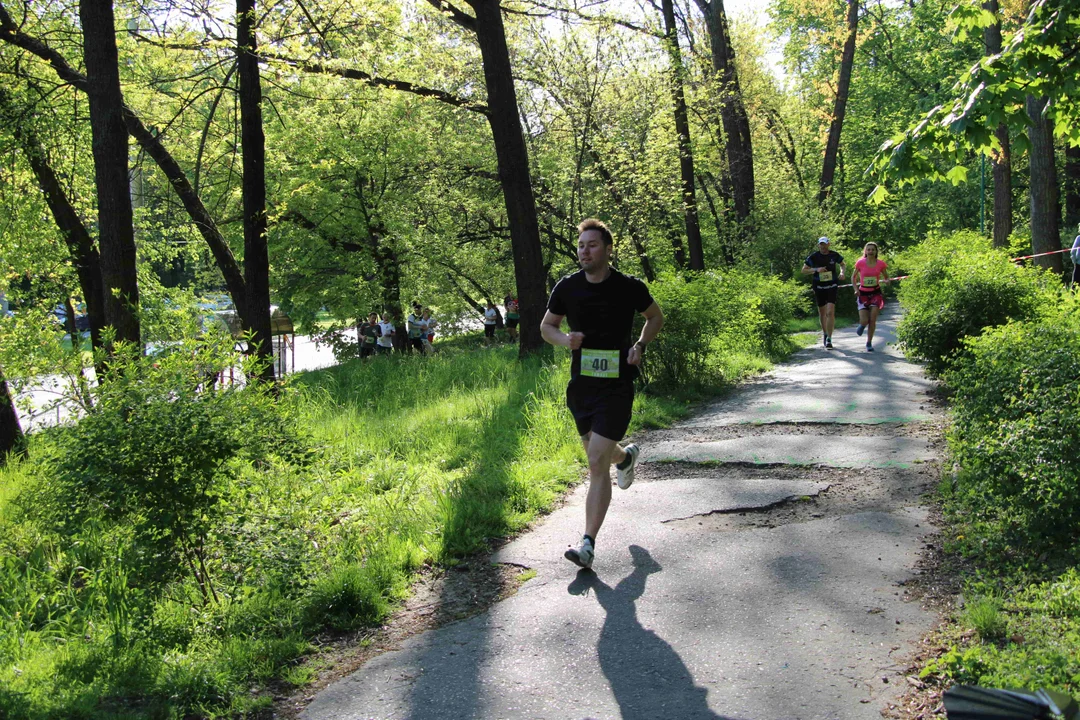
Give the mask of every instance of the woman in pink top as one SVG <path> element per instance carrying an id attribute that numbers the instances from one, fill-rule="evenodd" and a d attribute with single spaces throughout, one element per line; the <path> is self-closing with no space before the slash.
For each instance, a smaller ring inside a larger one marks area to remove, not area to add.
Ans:
<path id="1" fill-rule="evenodd" d="M 879 313 L 884 307 L 884 297 L 880 286 L 889 280 L 886 268 L 886 263 L 878 258 L 878 245 L 870 241 L 864 247 L 863 257 L 857 260 L 852 278 L 860 319 L 857 333 L 860 337 L 866 329 L 867 333 L 866 349 L 869 353 L 873 351 L 872 343 L 876 327 L 876 321 Z"/>

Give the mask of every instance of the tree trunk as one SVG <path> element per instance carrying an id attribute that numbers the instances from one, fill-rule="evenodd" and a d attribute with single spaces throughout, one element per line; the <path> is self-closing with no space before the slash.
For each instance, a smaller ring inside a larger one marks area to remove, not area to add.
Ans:
<path id="1" fill-rule="evenodd" d="M 823 205 L 829 197 L 832 190 L 842 129 L 850 86 L 856 44 L 859 7 L 859 0 L 848 0 L 847 35 L 843 48 L 832 122 L 830 126 L 819 187 L 818 204 Z"/>
<path id="2" fill-rule="evenodd" d="M 1026 101 L 1026 109 L 1032 124 L 1029 133 L 1031 144 L 1029 164 L 1030 172 L 1030 191 L 1032 247 L 1034 254 L 1060 251 L 1060 210 L 1051 121 L 1042 114 L 1049 100 L 1028 95 Z M 1063 273 L 1063 261 L 1061 253 L 1035 258 L 1034 263 L 1059 274 Z"/>
<path id="3" fill-rule="evenodd" d="M 24 436 L 5 376 L 0 371 L 0 466 L 6 463 L 8 455 L 14 452 L 25 454 Z"/>
<path id="4" fill-rule="evenodd" d="M 755 191 L 752 145 L 748 118 L 742 96 L 723 0 L 695 0 L 704 16 L 709 34 L 713 69 L 719 84 L 720 115 L 725 135 L 729 173 L 731 177 L 736 219 L 744 225 L 748 220 L 752 211 Z"/>
<path id="5" fill-rule="evenodd" d="M 1066 231 L 1070 233 L 1080 225 L 1080 146 L 1067 146 L 1065 151 L 1066 157 L 1064 172 L 1065 212 Z"/>
<path id="6" fill-rule="evenodd" d="M 22 116 L 6 89 L 0 87 L 0 112 L 13 130 L 16 139 L 22 149 L 44 195 L 48 206 L 65 242 L 79 281 L 80 287 L 86 306 L 90 329 L 92 346 L 97 349 L 102 346 L 101 332 L 104 325 L 104 302 L 99 254 L 89 233 L 63 189 L 54 171 L 48 163 L 44 149 L 29 118 Z"/>
<path id="7" fill-rule="evenodd" d="M 274 376 L 272 357 L 273 349 L 271 336 L 268 249 L 266 233 L 265 144 L 261 110 L 261 90 L 254 28 L 255 18 L 255 0 L 237 0 L 237 61 L 238 95 L 241 121 L 243 226 L 244 232 L 244 275 L 248 312 L 247 323 L 253 346 L 248 349 L 267 364 L 261 376 L 265 380 L 272 380 Z"/>
<path id="8" fill-rule="evenodd" d="M 123 101 L 120 84 L 112 0 L 80 0 L 80 18 L 82 27 L 97 198 L 99 241 L 105 323 L 115 328 L 116 340 L 139 343 L 137 263 L 128 171 L 128 134 L 123 115 Z"/>
<path id="9" fill-rule="evenodd" d="M 1002 124 L 995 131 L 995 135 L 1001 145 L 1001 153 L 992 159 L 994 190 L 993 219 L 993 246 L 998 247 L 1007 247 L 1008 238 L 1012 231 L 1012 199 L 1011 154 L 1009 131 L 1006 125 Z M 1000 21 L 987 26 L 984 32 L 984 39 L 987 55 L 996 55 L 1002 51 L 1002 39 Z M 982 7 L 997 17 L 999 10 L 999 0 L 987 0 Z"/>
<path id="10" fill-rule="evenodd" d="M 546 307 L 542 254 L 536 207 L 530 180 L 527 150 L 523 136 L 501 10 L 497 0 L 473 0 L 471 4 L 476 14 L 474 27 L 481 52 L 490 111 L 488 117 L 492 132 L 512 243 L 517 291 L 520 303 L 519 357 L 546 347 L 539 329 Z"/>
<path id="11" fill-rule="evenodd" d="M 634 209 L 630 207 L 617 185 L 615 179 L 603 163 L 600 156 L 592 142 L 588 140 L 588 151 L 594 165 L 613 200 L 622 212 L 632 244 L 640 262 L 642 273 L 647 281 L 651 283 L 655 280 L 656 275 L 645 246 L 645 234 L 635 218 Z"/>
<path id="12" fill-rule="evenodd" d="M 661 0 L 666 34 L 666 43 L 669 56 L 669 79 L 674 108 L 674 117 L 678 138 L 682 187 L 683 213 L 687 236 L 687 243 L 690 255 L 690 270 L 705 270 L 696 196 L 694 168 L 691 139 L 683 84 L 684 70 L 678 40 L 678 35 L 674 12 L 673 0 Z"/>

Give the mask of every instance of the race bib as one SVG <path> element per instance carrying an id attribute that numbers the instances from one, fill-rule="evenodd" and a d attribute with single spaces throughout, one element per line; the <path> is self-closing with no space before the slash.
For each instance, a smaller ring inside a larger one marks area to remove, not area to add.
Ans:
<path id="1" fill-rule="evenodd" d="M 611 379 L 617 379 L 619 375 L 619 350 L 606 350 L 582 348 L 581 353 L 581 367 L 580 374 L 584 376 Z"/>
<path id="2" fill-rule="evenodd" d="M 833 280 L 833 273 L 830 271 L 821 271 L 819 274 L 819 282 L 827 282 Z"/>
<path id="3" fill-rule="evenodd" d="M 874 276 L 867 276 L 862 278 L 862 285 L 865 287 L 878 287 L 878 277 Z"/>

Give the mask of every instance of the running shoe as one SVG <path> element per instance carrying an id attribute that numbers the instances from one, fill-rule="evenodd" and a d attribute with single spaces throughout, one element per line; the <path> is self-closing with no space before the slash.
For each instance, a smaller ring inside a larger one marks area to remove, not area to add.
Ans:
<path id="1" fill-rule="evenodd" d="M 825 341 L 825 345 L 826 349 L 833 349 L 833 345 L 831 341 L 831 337 L 827 337 Z"/>
<path id="2" fill-rule="evenodd" d="M 858 336 L 862 336 L 864 332 L 865 328 L 865 326 L 861 324 L 859 324 L 856 331 L 857 335 Z"/>
<path id="3" fill-rule="evenodd" d="M 584 538 L 578 547 L 570 547 L 564 552 L 564 557 L 580 567 L 588 569 L 593 564 L 594 555 L 593 544 L 588 538 Z"/>
<path id="4" fill-rule="evenodd" d="M 871 343 L 867 342 L 866 347 L 867 352 L 874 352 L 874 349 Z"/>
<path id="5" fill-rule="evenodd" d="M 829 339 L 827 335 L 823 335 L 823 347 L 828 347 Z"/>
<path id="6" fill-rule="evenodd" d="M 623 462 L 627 464 L 624 468 L 616 464 L 617 476 L 617 482 L 620 489 L 627 489 L 634 483 L 636 462 L 640 451 L 637 445 L 632 443 L 623 448 L 627 455 Z"/>

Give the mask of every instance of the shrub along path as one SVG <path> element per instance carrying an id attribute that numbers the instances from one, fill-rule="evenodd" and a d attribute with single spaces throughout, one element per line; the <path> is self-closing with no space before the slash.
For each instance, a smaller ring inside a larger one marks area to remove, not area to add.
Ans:
<path id="1" fill-rule="evenodd" d="M 640 435 L 644 462 L 632 489 L 615 492 L 592 572 L 576 570 L 560 556 L 567 543 L 578 540 L 583 522 L 584 485 L 535 529 L 498 551 L 493 561 L 532 568 L 537 576 L 483 614 L 412 637 L 316 695 L 302 718 L 662 718 L 877 718 L 904 685 L 904 659 L 937 618 L 908 593 L 931 526 L 919 499 L 937 481 L 937 421 L 922 372 L 890 347 L 896 316 L 882 318 L 875 354 L 866 353 L 852 330 L 841 331 L 831 352 L 816 346 L 674 428 Z"/>

